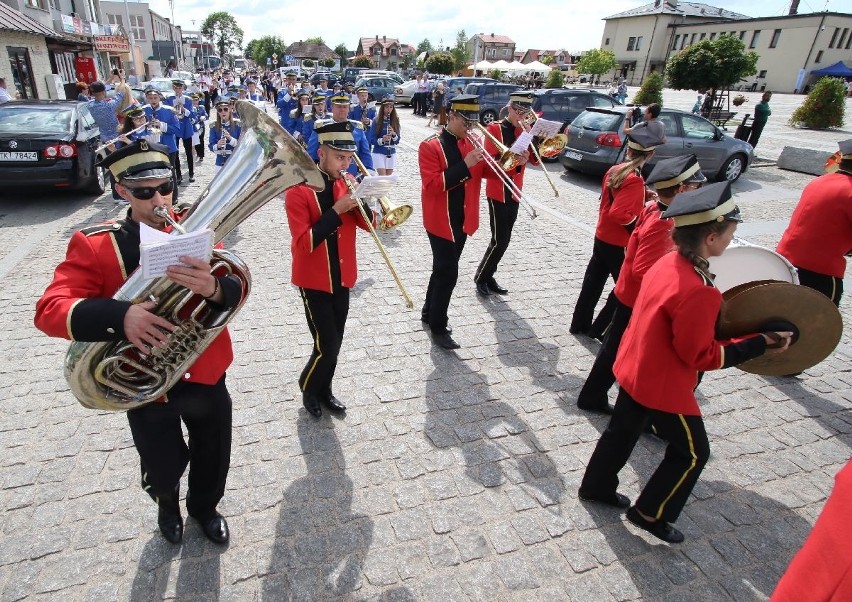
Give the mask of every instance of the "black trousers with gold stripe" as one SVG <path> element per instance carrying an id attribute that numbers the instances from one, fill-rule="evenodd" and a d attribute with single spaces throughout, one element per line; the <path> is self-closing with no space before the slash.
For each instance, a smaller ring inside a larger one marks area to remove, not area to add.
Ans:
<path id="1" fill-rule="evenodd" d="M 299 379 L 300 389 L 323 397 L 330 393 L 349 309 L 350 289 L 341 287 L 332 294 L 312 289 L 300 288 L 300 293 L 303 301 L 308 326 L 313 339 L 313 348 L 312 353 Z"/>
<path id="2" fill-rule="evenodd" d="M 618 474 L 629 458 L 648 419 L 652 419 L 659 436 L 668 442 L 664 458 L 634 504 L 643 514 L 668 522 L 676 522 L 709 457 L 709 443 L 701 416 L 682 415 L 648 409 L 637 402 L 622 389 L 617 399 L 614 412 L 591 457 L 580 487 L 586 495 L 603 498 L 614 496 L 619 483 Z"/>
<path id="3" fill-rule="evenodd" d="M 796 266 L 800 284 L 816 290 L 822 293 L 826 296 L 838 307 L 843 293 L 843 279 L 815 272 Z"/>
<path id="4" fill-rule="evenodd" d="M 519 203 L 512 200 L 500 202 L 488 197 L 491 232 L 491 239 L 475 275 L 474 281 L 486 283 L 493 278 L 499 263 L 508 247 L 511 239 L 512 230 L 518 215 Z"/>

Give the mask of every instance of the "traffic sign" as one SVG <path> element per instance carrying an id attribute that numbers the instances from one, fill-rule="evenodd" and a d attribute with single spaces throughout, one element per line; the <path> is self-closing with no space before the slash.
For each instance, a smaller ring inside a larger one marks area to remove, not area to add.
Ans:
<path id="1" fill-rule="evenodd" d="M 269 65 L 272 63 L 272 59 L 271 57 L 267 57 L 266 64 Z"/>

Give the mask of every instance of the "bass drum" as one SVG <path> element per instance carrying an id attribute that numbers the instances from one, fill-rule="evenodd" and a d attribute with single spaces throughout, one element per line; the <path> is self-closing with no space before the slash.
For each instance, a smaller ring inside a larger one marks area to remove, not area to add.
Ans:
<path id="1" fill-rule="evenodd" d="M 729 245 L 722 255 L 709 258 L 709 271 L 716 275 L 715 284 L 722 293 L 743 284 L 756 281 L 775 281 L 799 284 L 796 268 L 781 255 L 767 248 L 736 241 Z"/>

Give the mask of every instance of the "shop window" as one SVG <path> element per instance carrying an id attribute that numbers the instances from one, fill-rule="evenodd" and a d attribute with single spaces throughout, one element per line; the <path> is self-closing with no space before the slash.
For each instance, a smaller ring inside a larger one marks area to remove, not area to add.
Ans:
<path id="1" fill-rule="evenodd" d="M 21 99 L 38 99 L 38 94 L 33 79 L 33 74 L 28 48 L 6 46 L 7 52 L 9 57 L 13 83 L 17 91 L 20 95 Z"/>

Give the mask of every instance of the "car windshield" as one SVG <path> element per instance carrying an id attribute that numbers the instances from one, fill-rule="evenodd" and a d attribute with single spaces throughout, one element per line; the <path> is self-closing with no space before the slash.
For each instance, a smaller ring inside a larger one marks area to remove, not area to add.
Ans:
<path id="1" fill-rule="evenodd" d="M 599 131 L 616 131 L 621 114 L 606 113 L 591 111 L 584 111 L 571 123 L 572 127 L 576 127 L 588 130 Z"/>
<path id="2" fill-rule="evenodd" d="M 169 92 L 173 91 L 173 86 L 171 80 L 152 80 L 145 85 L 145 87 L 153 87 L 163 92 L 169 91 Z"/>
<path id="3" fill-rule="evenodd" d="M 71 130 L 72 110 L 67 108 L 52 108 L 19 106 L 9 107 L 0 107 L 0 133 L 29 134 L 66 133 Z"/>

